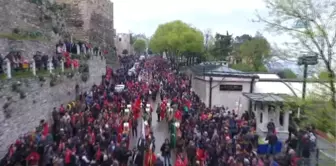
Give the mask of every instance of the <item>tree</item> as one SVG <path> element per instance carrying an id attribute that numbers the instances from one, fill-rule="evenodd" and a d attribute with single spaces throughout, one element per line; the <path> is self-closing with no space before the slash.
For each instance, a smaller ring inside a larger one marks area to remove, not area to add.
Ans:
<path id="1" fill-rule="evenodd" d="M 280 71 L 276 74 L 278 74 L 280 78 L 285 78 L 292 79 L 297 78 L 297 75 L 290 69 L 284 69 Z"/>
<path id="2" fill-rule="evenodd" d="M 287 58 L 297 57 L 299 54 L 301 57 L 303 52 L 309 55 L 317 55 L 321 62 L 322 66 L 328 73 L 328 89 L 330 92 L 328 97 L 331 99 L 333 109 L 336 110 L 335 70 L 333 62 L 335 57 L 336 31 L 336 2 L 327 0 L 314 1 L 308 0 L 265 0 L 267 8 L 271 11 L 268 16 L 264 17 L 257 15 L 258 19 L 257 21 L 264 23 L 268 30 L 280 33 L 284 33 L 290 36 L 294 42 L 290 43 L 284 43 L 288 46 L 283 55 L 287 55 Z M 289 23 L 295 23 L 295 26 L 290 26 Z"/>
<path id="3" fill-rule="evenodd" d="M 213 55 L 218 59 L 223 60 L 224 60 L 229 56 L 232 51 L 232 41 L 233 43 L 232 35 L 230 35 L 227 31 L 226 35 L 223 35 L 218 33 L 215 35 L 215 39 L 214 48 L 212 50 Z"/>
<path id="4" fill-rule="evenodd" d="M 146 44 L 145 40 L 141 39 L 137 39 L 134 43 L 133 46 L 134 50 L 138 53 L 136 54 L 140 54 L 144 53 L 144 52 L 146 48 Z"/>
<path id="5" fill-rule="evenodd" d="M 174 21 L 159 25 L 151 39 L 149 46 L 153 52 L 158 53 L 167 52 L 169 56 L 178 56 L 182 55 L 182 53 L 186 52 L 190 52 L 199 53 L 203 51 L 204 47 L 204 38 L 202 32 L 191 26 L 179 20 Z"/>
<path id="6" fill-rule="evenodd" d="M 239 50 L 239 55 L 242 58 L 245 65 L 248 65 L 252 67 L 254 71 L 258 72 L 259 71 L 260 71 L 262 66 L 264 66 L 264 62 L 268 59 L 270 58 L 270 45 L 266 39 L 262 38 L 253 38 L 252 40 L 244 42 L 240 47 Z"/>
<path id="7" fill-rule="evenodd" d="M 243 44 L 244 42 L 252 40 L 253 37 L 250 35 L 248 34 L 244 34 L 240 36 L 236 36 L 234 42 L 236 44 Z"/>
<path id="8" fill-rule="evenodd" d="M 122 52 L 123 55 L 127 55 L 128 54 L 128 50 L 126 49 L 125 48 Z"/>

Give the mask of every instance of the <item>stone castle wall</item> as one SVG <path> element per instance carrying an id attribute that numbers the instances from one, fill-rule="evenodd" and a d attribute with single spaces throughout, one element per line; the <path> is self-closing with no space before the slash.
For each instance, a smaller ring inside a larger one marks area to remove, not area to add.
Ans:
<path id="1" fill-rule="evenodd" d="M 38 78 L 15 79 L 7 80 L 0 80 L 0 104 L 1 108 L 0 115 L 0 157 L 6 154 L 8 146 L 21 135 L 33 130 L 38 124 L 41 119 L 49 120 L 51 116 L 51 113 L 54 107 L 58 107 L 62 104 L 65 104 L 75 99 L 75 85 L 79 84 L 81 91 L 86 91 L 94 84 L 99 84 L 101 80 L 101 76 L 105 73 L 106 62 L 95 56 L 94 59 L 88 61 L 89 67 L 90 77 L 87 82 L 83 82 L 79 75 L 72 78 L 62 78 L 60 83 L 53 87 L 50 87 L 48 78 L 42 85 Z M 3 106 L 6 102 L 6 98 L 10 96 L 13 98 L 14 103 L 9 106 L 9 110 L 11 110 L 11 118 L 6 119 L 3 112 Z M 24 99 L 20 99 L 19 94 L 11 90 L 13 82 L 21 81 L 20 89 L 27 95 Z"/>
<path id="2" fill-rule="evenodd" d="M 31 57 L 32 50 L 40 51 L 50 55 L 55 53 L 55 44 L 61 40 L 68 40 L 73 39 L 73 41 L 81 40 L 89 42 L 96 46 L 104 48 L 114 48 L 114 39 L 115 33 L 113 21 L 113 3 L 108 0 L 0 0 L 0 15 L 1 13 L 0 22 L 0 53 L 4 55 L 8 53 L 11 50 L 21 50 L 23 55 Z M 33 41 L 24 39 L 14 40 L 8 40 L 4 35 L 8 35 L 14 32 L 17 29 L 26 32 L 40 32 L 46 40 L 39 40 Z M 31 48 L 19 47 L 20 46 L 32 46 Z"/>
<path id="3" fill-rule="evenodd" d="M 114 36 L 115 36 L 113 16 L 113 3 L 108 0 L 56 0 L 55 2 L 59 4 L 64 4 L 68 5 L 72 10 L 68 11 L 69 18 L 66 19 L 69 24 L 72 22 L 79 22 L 77 20 L 82 20 L 82 26 L 74 27 L 71 28 L 70 32 L 76 39 L 93 42 L 94 43 L 100 43 L 102 47 L 114 47 Z"/>

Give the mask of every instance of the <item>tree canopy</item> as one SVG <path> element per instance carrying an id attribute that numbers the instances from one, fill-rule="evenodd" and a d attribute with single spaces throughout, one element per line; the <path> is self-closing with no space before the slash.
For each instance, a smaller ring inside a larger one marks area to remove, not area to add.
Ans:
<path id="1" fill-rule="evenodd" d="M 232 51 L 232 41 L 233 43 L 232 35 L 231 35 L 227 32 L 225 35 L 218 33 L 215 36 L 214 47 L 212 49 L 212 53 L 214 56 L 215 57 L 220 60 L 224 60 L 229 56 Z"/>
<path id="2" fill-rule="evenodd" d="M 276 74 L 278 74 L 280 78 L 284 78 L 291 79 L 297 78 L 297 75 L 290 69 L 284 69 L 280 71 Z"/>
<path id="3" fill-rule="evenodd" d="M 266 6 L 270 11 L 268 15 L 266 16 L 257 15 L 259 22 L 264 23 L 269 31 L 275 32 L 278 34 L 284 34 L 288 35 L 292 38 L 290 42 L 283 43 L 288 47 L 279 49 L 283 59 L 291 59 L 306 55 L 317 55 L 319 60 L 319 65 L 322 69 L 324 73 L 320 75 L 320 79 L 326 77 L 327 83 L 319 83 L 320 87 L 313 91 L 319 91 L 314 94 L 310 94 L 303 102 L 304 114 L 306 114 L 308 118 L 308 123 L 315 125 L 320 130 L 333 133 L 335 136 L 335 118 L 336 108 L 335 67 L 335 62 L 336 30 L 336 2 L 328 0 L 310 1 L 312 0 L 265 0 Z M 322 88 L 322 90 L 317 90 L 317 89 Z"/>
<path id="4" fill-rule="evenodd" d="M 126 49 L 125 48 L 122 52 L 123 55 L 127 55 L 128 54 L 128 50 Z"/>
<path id="5" fill-rule="evenodd" d="M 149 46 L 152 51 L 156 53 L 161 53 L 165 51 L 170 55 L 178 56 L 185 52 L 196 52 L 194 53 L 202 52 L 204 48 L 204 40 L 202 32 L 191 26 L 179 20 L 174 21 L 159 25 L 151 39 Z"/>
<path id="6" fill-rule="evenodd" d="M 137 54 L 141 54 L 145 52 L 144 51 L 146 50 L 146 44 L 145 40 L 141 39 L 138 39 L 134 42 L 133 47 Z"/>
<path id="7" fill-rule="evenodd" d="M 239 55 L 243 60 L 246 65 L 248 65 L 252 67 L 254 71 L 260 71 L 260 67 L 264 66 L 265 59 L 266 60 L 270 58 L 270 49 L 271 51 L 270 45 L 266 39 L 257 37 L 259 38 L 254 38 L 250 40 L 245 41 L 239 48 Z"/>

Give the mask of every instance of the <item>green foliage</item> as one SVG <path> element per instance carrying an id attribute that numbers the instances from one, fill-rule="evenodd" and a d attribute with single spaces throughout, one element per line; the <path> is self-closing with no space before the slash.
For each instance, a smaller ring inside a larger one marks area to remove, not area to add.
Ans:
<path id="1" fill-rule="evenodd" d="M 13 33 L 0 33 L 0 38 L 6 38 L 10 40 L 34 40 L 43 41 L 47 39 L 47 38 L 44 37 L 42 33 L 38 31 L 32 32 L 22 31 L 16 28 L 13 31 Z"/>
<path id="2" fill-rule="evenodd" d="M 217 33 L 215 36 L 214 46 L 211 50 L 212 54 L 219 60 L 225 60 L 228 55 L 232 52 L 232 44 L 233 38 L 232 40 L 232 35 L 230 35 L 227 31 L 227 34 L 225 35 Z"/>
<path id="3" fill-rule="evenodd" d="M 87 82 L 90 76 L 89 73 L 82 73 L 81 76 L 81 78 L 83 82 Z"/>
<path id="4" fill-rule="evenodd" d="M 79 72 L 82 73 L 89 73 L 89 65 L 85 63 L 81 64 L 80 64 L 79 68 Z"/>
<path id="5" fill-rule="evenodd" d="M 259 38 L 254 38 L 251 40 L 245 42 L 240 46 L 239 51 L 239 56 L 243 59 L 244 63 L 251 66 L 254 70 L 255 71 L 259 71 L 263 70 L 259 67 L 262 67 L 265 61 L 270 58 L 270 45 L 266 39 L 265 38 L 261 38 L 257 37 Z"/>
<path id="6" fill-rule="evenodd" d="M 283 70 L 278 72 L 277 74 L 278 74 L 280 78 L 284 78 L 291 79 L 297 78 L 297 75 L 290 69 L 285 69 Z"/>
<path id="7" fill-rule="evenodd" d="M 336 136 L 335 130 L 336 126 L 336 120 L 335 113 L 336 115 L 336 110 L 333 109 L 332 104 L 332 103 L 327 100 L 325 101 L 317 100 L 313 98 L 314 99 L 309 99 L 305 101 L 305 116 L 306 118 L 305 123 L 314 125 L 316 128 L 324 132 L 332 134 L 334 136 Z"/>
<path id="8" fill-rule="evenodd" d="M 57 80 L 58 82 L 57 77 L 56 75 L 51 75 L 50 83 L 50 87 L 52 87 L 56 85 L 57 85 Z"/>
<path id="9" fill-rule="evenodd" d="M 156 53 L 161 53 L 167 51 L 169 55 L 175 55 L 177 56 L 184 52 L 192 52 L 199 53 L 203 51 L 204 47 L 203 48 L 204 38 L 202 32 L 179 20 L 174 21 L 159 25 L 151 39 L 149 45 L 152 51 Z"/>
<path id="10" fill-rule="evenodd" d="M 145 40 L 141 39 L 137 39 L 134 43 L 133 45 L 134 49 L 138 54 L 142 54 L 145 50 L 146 48 L 146 44 Z"/>
<path id="11" fill-rule="evenodd" d="M 333 108 L 336 110 L 336 91 L 335 82 L 336 70 L 332 67 L 333 65 L 335 54 L 334 50 L 336 38 L 335 33 L 335 27 L 336 17 L 334 17 L 335 11 L 335 1 L 317 1 L 297 0 L 293 1 L 271 0 L 265 0 L 265 5 L 271 12 L 265 17 L 257 15 L 258 21 L 264 23 L 266 29 L 272 31 L 288 35 L 293 39 L 286 43 L 287 48 L 283 50 L 285 57 L 281 58 L 296 58 L 297 55 L 302 56 L 297 52 L 304 52 L 309 55 L 317 55 L 319 59 L 323 59 L 319 62 L 319 66 L 329 73 L 329 82 L 327 86 L 329 93 L 327 93 L 331 99 Z M 295 25 L 291 25 L 288 23 L 295 23 Z M 330 25 L 334 25 L 331 28 Z"/>
<path id="12" fill-rule="evenodd" d="M 262 64 L 259 66 L 257 71 L 255 69 L 255 68 L 249 65 L 244 64 L 240 63 L 236 64 L 234 64 L 230 65 L 230 68 L 241 71 L 246 72 L 267 72 L 268 71 L 266 67 Z"/>
<path id="13" fill-rule="evenodd" d="M 126 49 L 125 48 L 122 52 L 123 55 L 127 55 L 128 54 L 128 50 Z"/>

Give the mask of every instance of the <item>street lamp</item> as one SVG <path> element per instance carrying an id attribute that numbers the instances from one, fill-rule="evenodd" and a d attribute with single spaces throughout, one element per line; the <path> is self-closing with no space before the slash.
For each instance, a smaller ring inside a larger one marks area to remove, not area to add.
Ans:
<path id="1" fill-rule="evenodd" d="M 308 69 L 308 65 L 316 65 L 318 63 L 318 59 L 317 55 L 313 56 L 308 56 L 304 55 L 306 56 L 302 56 L 298 58 L 298 65 L 301 66 L 303 65 L 304 66 L 303 77 L 302 95 L 302 99 L 303 101 L 305 100 L 306 92 L 307 73 Z M 298 119 L 300 116 L 300 110 L 304 111 L 305 103 L 304 103 L 302 107 L 298 111 Z"/>

